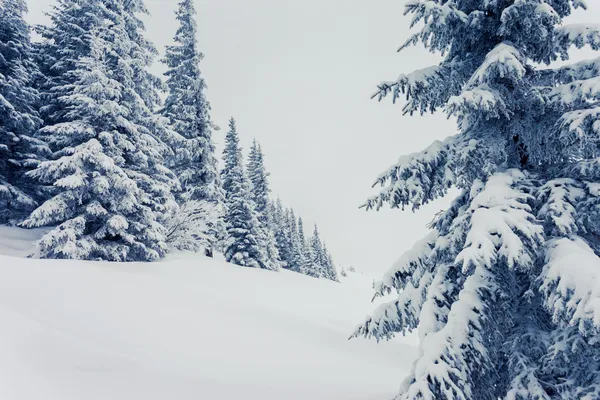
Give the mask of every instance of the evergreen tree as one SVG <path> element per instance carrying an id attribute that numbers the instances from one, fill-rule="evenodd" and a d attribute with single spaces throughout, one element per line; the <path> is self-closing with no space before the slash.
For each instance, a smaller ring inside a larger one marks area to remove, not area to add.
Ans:
<path id="1" fill-rule="evenodd" d="M 215 148 L 212 138 L 212 123 L 210 117 L 210 106 L 205 94 L 206 84 L 199 67 L 204 55 L 198 50 L 196 16 L 196 11 L 192 0 L 181 0 L 175 15 L 180 25 L 174 38 L 175 45 L 168 46 L 163 61 L 169 68 L 166 73 L 168 92 L 162 111 L 176 135 L 167 135 L 166 140 L 172 148 L 172 153 L 168 160 L 168 164 L 180 180 L 182 187 L 180 203 L 201 201 L 211 203 L 212 212 L 207 214 L 206 227 L 208 231 L 198 235 L 207 246 L 207 254 L 212 254 L 212 248 L 218 247 L 218 242 L 224 239 L 224 197 L 217 169 L 217 161 L 215 155 Z"/>
<path id="2" fill-rule="evenodd" d="M 305 250 L 304 236 L 301 237 L 299 234 L 299 230 L 294 211 L 290 208 L 288 215 L 288 230 L 291 243 L 291 249 L 292 253 L 291 258 L 291 262 L 288 268 L 296 272 L 302 273 L 304 267 L 306 266 L 307 262 Z"/>
<path id="3" fill-rule="evenodd" d="M 229 124 L 229 130 L 226 136 L 224 154 L 224 168 L 222 172 L 222 179 L 225 192 L 227 212 L 225 218 L 228 236 L 225 254 L 226 261 L 243 266 L 266 269 L 274 269 L 268 261 L 265 250 L 261 245 L 261 231 L 254 204 L 251 198 L 249 181 L 244 170 L 243 159 L 236 127 L 235 121 L 232 117 Z"/>
<path id="4" fill-rule="evenodd" d="M 254 139 L 249 155 L 249 160 L 247 169 L 249 178 L 251 185 L 251 197 L 254 203 L 261 230 L 261 246 L 265 249 L 266 253 L 267 259 L 272 269 L 279 269 L 282 264 L 278 250 L 274 234 L 272 217 L 269 206 L 269 196 L 270 190 L 268 180 L 268 174 L 264 166 L 264 157 L 260 146 Z"/>
<path id="5" fill-rule="evenodd" d="M 290 269 L 293 262 L 292 234 L 290 228 L 290 223 L 289 210 L 284 210 L 281 200 L 278 198 L 272 208 L 272 212 L 274 224 L 275 239 L 278 252 L 279 253 L 283 268 Z"/>
<path id="6" fill-rule="evenodd" d="M 600 303 L 600 276 L 598 206 L 600 193 L 597 136 L 600 129 L 600 61 L 596 59 L 558 67 L 540 68 L 560 58 L 567 60 L 570 47 L 588 45 L 600 51 L 600 29 L 596 26 L 570 25 L 562 22 L 577 7 L 586 8 L 583 0 L 511 0 L 499 1 L 417 0 L 407 3 L 406 12 L 413 15 L 413 25 L 421 28 L 403 47 L 421 42 L 427 49 L 444 54 L 441 64 L 400 77 L 394 82 L 379 85 L 380 97 L 406 95 L 405 113 L 432 112 L 442 108 L 458 119 L 459 133 L 416 154 L 404 157 L 376 181 L 384 187 L 380 194 L 368 200 L 366 207 L 378 209 L 387 203 L 394 208 L 409 206 L 415 209 L 446 194 L 451 185 L 463 191 L 446 211 L 434 220 L 431 233 L 405 254 L 375 287 L 380 297 L 396 291 L 397 299 L 380 307 L 355 333 L 382 339 L 419 328 L 420 350 L 411 375 L 404 381 L 398 399 L 494 400 L 499 399 L 600 399 Z"/>
<path id="7" fill-rule="evenodd" d="M 309 246 L 309 252 L 310 262 L 308 270 L 305 273 L 308 275 L 319 278 L 323 277 L 327 277 L 326 270 L 326 262 L 320 237 L 317 226 L 315 224 L 313 234 L 310 240 Z"/>
<path id="8" fill-rule="evenodd" d="M 212 138 L 212 124 L 209 113 L 211 109 L 204 92 L 206 85 L 199 68 L 203 55 L 198 49 L 197 38 L 196 13 L 192 0 L 181 0 L 176 13 L 179 27 L 174 38 L 175 45 L 167 47 L 164 62 L 168 68 L 166 72 L 168 91 L 162 114 L 168 118 L 171 125 L 181 138 L 173 144 L 174 154 L 170 161 L 172 170 L 177 174 L 187 198 L 194 200 L 203 200 L 217 203 L 222 201 L 223 195 L 219 183 L 215 153 L 215 148 Z"/>
<path id="9" fill-rule="evenodd" d="M 43 163 L 29 174 L 41 182 L 53 185 L 56 190 L 55 195 L 35 210 L 23 224 L 28 227 L 59 224 L 39 242 L 41 257 L 59 258 L 96 259 L 122 261 L 155 260 L 165 253 L 164 229 L 158 218 L 172 212 L 176 206 L 171 192 L 177 187 L 177 179 L 164 165 L 165 145 L 159 139 L 161 124 L 152 111 L 157 94 L 154 78 L 145 70 L 150 64 L 155 50 L 143 37 L 143 25 L 137 15 L 146 11 L 140 1 L 107 0 L 103 2 L 85 2 L 86 18 L 97 21 L 80 39 L 90 48 L 88 57 L 78 54 L 71 61 L 74 69 L 64 72 L 64 80 L 59 76 L 52 82 L 66 82 L 64 86 L 51 89 L 50 93 L 61 93 L 57 100 L 60 110 L 49 119 L 63 121 L 45 126 L 38 134 L 53 151 L 52 160 Z M 64 36 L 79 34 L 77 28 L 63 31 Z M 68 18 L 60 15 L 60 8 L 54 18 Z"/>
<path id="10" fill-rule="evenodd" d="M 327 245 L 323 245 L 323 263 L 325 270 L 325 277 L 330 280 L 339 281 L 339 277 L 333 259 L 326 246 Z"/>
<path id="11" fill-rule="evenodd" d="M 297 243 L 298 251 L 301 255 L 299 259 L 298 272 L 306 275 L 315 276 L 319 276 L 312 270 L 311 259 L 311 252 L 309 242 L 306 240 L 303 219 L 299 216 L 297 227 Z"/>
<path id="12" fill-rule="evenodd" d="M 30 28 L 23 18 L 27 10 L 24 0 L 4 0 L 0 5 L 0 223 L 20 219 L 36 207 L 39 194 L 31 180 L 26 178 L 25 173 L 36 166 L 46 150 L 42 143 L 32 138 L 33 133 L 42 124 L 35 107 L 38 101 L 38 93 L 32 86 L 33 75 L 36 67 L 32 59 L 32 47 L 30 41 Z"/>

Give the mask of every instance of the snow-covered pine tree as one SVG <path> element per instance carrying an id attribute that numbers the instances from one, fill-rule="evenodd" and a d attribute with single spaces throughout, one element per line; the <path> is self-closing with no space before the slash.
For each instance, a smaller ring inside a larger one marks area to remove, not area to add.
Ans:
<path id="1" fill-rule="evenodd" d="M 319 278 L 326 276 L 325 256 L 323 252 L 322 242 L 318 230 L 317 225 L 315 224 L 313 232 L 309 242 L 309 261 L 310 259 L 309 268 L 304 272 L 308 275 Z"/>
<path id="2" fill-rule="evenodd" d="M 257 141 L 253 140 L 249 155 L 248 165 L 247 168 L 249 180 L 251 184 L 251 197 L 254 203 L 261 230 L 261 245 L 265 250 L 270 269 L 279 269 L 282 264 L 278 250 L 274 234 L 272 217 L 269 206 L 269 195 L 270 191 L 268 179 L 269 174 L 266 170 L 264 164 L 264 156 L 261 148 Z"/>
<path id="3" fill-rule="evenodd" d="M 332 257 L 325 244 L 323 244 L 323 264 L 325 268 L 325 278 L 335 281 L 339 281 L 339 277 Z"/>
<path id="4" fill-rule="evenodd" d="M 297 225 L 297 244 L 298 250 L 301 254 L 299 267 L 298 272 L 306 275 L 318 277 L 319 276 L 318 271 L 313 270 L 313 266 L 311 263 L 311 249 L 309 241 L 306 239 L 304 225 L 302 217 L 299 217 Z"/>
<path id="5" fill-rule="evenodd" d="M 276 201 L 272 206 L 272 211 L 271 213 L 273 217 L 275 237 L 277 247 L 283 268 L 290 269 L 293 262 L 292 234 L 291 234 L 289 222 L 289 210 L 284 210 L 280 197 Z"/>
<path id="6" fill-rule="evenodd" d="M 569 48 L 587 46 L 600 51 L 600 31 L 597 26 L 569 25 L 563 21 L 576 8 L 585 8 L 584 0 L 410 0 L 405 12 L 413 15 L 412 25 L 421 27 L 403 47 L 419 43 L 445 57 L 440 64 L 405 75 L 395 81 L 381 84 L 377 96 L 407 97 L 404 113 L 424 113 L 444 109 L 458 119 L 459 133 L 434 143 L 422 152 L 403 157 L 376 181 L 384 187 L 380 194 L 368 200 L 366 207 L 378 209 L 387 203 L 393 208 L 418 207 L 446 194 L 452 185 L 462 191 L 450 207 L 431 224 L 432 232 L 401 258 L 376 286 L 378 296 L 396 292 L 398 299 L 379 307 L 355 333 L 382 339 L 419 328 L 420 350 L 411 375 L 404 381 L 397 399 L 502 400 L 600 399 L 600 279 L 599 238 L 600 174 L 597 139 L 600 132 L 600 59 L 580 62 L 556 68 L 549 64 L 560 58 L 567 61 Z"/>
<path id="7" fill-rule="evenodd" d="M 157 216 L 169 214 L 176 206 L 171 192 L 178 182 L 162 161 L 166 146 L 157 137 L 160 126 L 152 111 L 156 91 L 152 76 L 145 71 L 151 61 L 154 51 L 142 37 L 143 25 L 136 14 L 146 11 L 140 1 L 107 0 L 102 2 L 85 2 L 87 18 L 99 21 L 81 38 L 89 47 L 89 56 L 78 55 L 72 62 L 74 69 L 63 72 L 74 80 L 57 78 L 54 82 L 65 82 L 65 87 L 56 87 L 56 93 L 61 93 L 57 100 L 62 111 L 54 116 L 63 122 L 48 124 L 37 133 L 49 146 L 53 152 L 52 160 L 43 163 L 29 174 L 41 182 L 53 185 L 56 190 L 55 195 L 35 210 L 23 224 L 27 227 L 59 225 L 39 241 L 41 257 L 53 258 L 98 259 L 120 261 L 156 260 L 166 252 L 164 229 Z M 76 29 L 62 31 L 67 36 L 81 33 Z"/>
<path id="8" fill-rule="evenodd" d="M 302 273 L 302 269 L 306 266 L 307 262 L 304 240 L 304 236 L 300 237 L 299 233 L 298 224 L 295 216 L 295 212 L 290 207 L 288 214 L 288 233 L 291 243 L 291 262 L 288 268 L 296 272 Z"/>
<path id="9" fill-rule="evenodd" d="M 33 169 L 46 152 L 45 145 L 31 137 L 42 123 L 36 109 L 39 94 L 32 86 L 33 75 L 36 68 L 32 58 L 32 47 L 30 41 L 30 29 L 24 18 L 27 8 L 24 0 L 3 0 L 0 4 L 0 223 L 20 220 L 35 208 L 40 196 L 33 183 L 24 175 L 27 171 Z"/>
<path id="10" fill-rule="evenodd" d="M 266 252 L 262 245 L 261 238 L 262 232 L 250 191 L 250 183 L 246 175 L 235 121 L 232 117 L 229 123 L 229 128 L 225 140 L 225 147 L 223 155 L 224 161 L 224 167 L 221 174 L 225 196 L 226 211 L 225 219 L 228 237 L 225 252 L 225 256 L 227 261 L 237 265 L 265 269 L 273 269 L 267 258 Z"/>
<path id="11" fill-rule="evenodd" d="M 176 16 L 179 26 L 174 39 L 175 44 L 167 47 L 163 62 L 169 67 L 166 72 L 168 92 L 162 112 L 176 134 L 168 136 L 167 140 L 172 149 L 172 154 L 168 159 L 168 164 L 181 182 L 182 190 L 179 196 L 180 203 L 191 201 L 211 202 L 213 211 L 207 221 L 209 231 L 199 236 L 204 238 L 203 242 L 209 246 L 208 253 L 212 254 L 212 248 L 218 245 L 224 230 L 224 196 L 219 177 L 212 134 L 213 125 L 210 116 L 210 106 L 205 94 L 206 84 L 199 67 L 204 55 L 199 51 L 197 39 L 196 11 L 192 0 L 181 0 L 178 5 Z"/>
<path id="12" fill-rule="evenodd" d="M 171 168 L 180 179 L 185 197 L 194 200 L 203 200 L 217 203 L 223 201 L 223 194 L 219 183 L 214 144 L 212 138 L 212 123 L 210 117 L 210 106 L 205 94 L 206 84 L 199 67 L 203 54 L 198 50 L 196 16 L 193 0 L 181 0 L 176 13 L 179 27 L 174 38 L 175 45 L 168 46 L 163 61 L 169 68 L 165 74 L 167 78 L 168 94 L 161 113 L 168 118 L 172 127 L 180 136 L 181 140 L 174 143 L 174 154 L 170 161 Z"/>

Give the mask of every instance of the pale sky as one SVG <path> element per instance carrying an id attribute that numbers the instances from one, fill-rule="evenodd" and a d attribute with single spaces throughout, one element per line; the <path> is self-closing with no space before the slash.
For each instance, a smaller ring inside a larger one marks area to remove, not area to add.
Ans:
<path id="1" fill-rule="evenodd" d="M 199 46 L 206 56 L 200 67 L 208 85 L 207 96 L 211 103 L 213 120 L 223 129 L 213 135 L 220 151 L 229 117 L 235 116 L 243 147 L 247 149 L 254 137 L 260 142 L 265 153 L 265 163 L 271 174 L 272 191 L 305 219 L 305 228 L 311 232 L 315 220 L 337 263 L 346 266 L 353 264 L 360 270 L 377 275 L 384 271 L 419 238 L 427 233 L 425 225 L 448 201 L 441 200 L 414 213 L 410 211 L 388 210 L 366 212 L 357 208 L 367 198 L 377 192 L 370 187 L 375 178 L 402 155 L 421 150 L 433 141 L 456 133 L 455 125 L 443 115 L 402 116 L 400 104 L 392 105 L 390 100 L 379 103 L 369 98 L 379 82 L 393 80 L 401 73 L 428 66 L 438 61 L 438 57 L 418 48 L 395 52 L 409 35 L 409 17 L 402 16 L 404 0 L 195 0 L 198 12 Z M 148 36 L 163 54 L 165 45 L 170 43 L 177 27 L 173 14 L 178 0 L 145 0 L 152 15 L 147 21 Z M 29 22 L 39 23 L 47 21 L 43 13 L 55 0 L 29 0 Z M 600 4 L 593 0 L 589 11 L 577 21 L 600 22 Z M 163 67 L 158 65 L 155 70 L 159 74 Z"/>

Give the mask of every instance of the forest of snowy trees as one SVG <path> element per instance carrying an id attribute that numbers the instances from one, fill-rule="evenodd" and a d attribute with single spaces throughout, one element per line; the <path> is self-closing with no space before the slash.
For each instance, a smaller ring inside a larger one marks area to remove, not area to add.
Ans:
<path id="1" fill-rule="evenodd" d="M 377 96 L 406 97 L 404 112 L 422 114 L 442 109 L 458 120 L 458 133 L 419 152 L 402 158 L 376 181 L 383 187 L 380 194 L 368 200 L 366 208 L 418 208 L 447 194 L 451 186 L 461 191 L 450 207 L 433 221 L 430 234 L 408 251 L 375 287 L 379 297 L 395 292 L 396 299 L 380 307 L 358 329 L 356 334 L 383 339 L 418 329 L 421 347 L 410 376 L 405 379 L 397 399 L 505 400 L 600 399 L 600 163 L 598 141 L 600 130 L 600 58 L 567 64 L 572 47 L 600 50 L 600 25 L 567 24 L 566 18 L 576 9 L 586 9 L 585 0 L 410 0 L 405 9 L 418 29 L 403 47 L 420 44 L 445 56 L 440 64 L 400 76 L 398 80 L 381 84 Z"/>
<path id="2" fill-rule="evenodd" d="M 23 18 L 28 9 L 25 0 L 0 0 L 0 222 L 26 228 L 51 227 L 37 245 L 41 258 L 119 261 L 156 261 L 174 249 L 203 252 L 210 256 L 216 251 L 224 252 L 226 260 L 239 265 L 274 270 L 284 268 L 315 277 L 338 280 L 334 263 L 315 226 L 313 235 L 306 240 L 302 219 L 270 196 L 269 180 L 260 143 L 254 141 L 247 161 L 243 158 L 235 121 L 230 121 L 223 158 L 223 168 L 220 172 L 212 135 L 216 127 L 210 116 L 210 105 L 205 94 L 206 85 L 200 70 L 203 55 L 198 48 L 196 14 L 192 0 L 181 0 L 177 5 L 176 16 L 179 26 L 172 45 L 167 47 L 162 61 L 167 67 L 164 80 L 148 72 L 160 53 L 145 36 L 142 18 L 147 12 L 143 0 L 59 0 L 51 12 L 49 25 L 34 27 L 42 40 L 31 42 L 31 28 Z"/>

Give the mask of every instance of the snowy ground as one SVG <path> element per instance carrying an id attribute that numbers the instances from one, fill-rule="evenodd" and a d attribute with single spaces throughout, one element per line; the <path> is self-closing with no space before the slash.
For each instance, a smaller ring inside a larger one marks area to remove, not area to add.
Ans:
<path id="1" fill-rule="evenodd" d="M 387 400 L 392 398 L 416 355 L 415 338 L 408 338 L 380 344 L 362 339 L 347 340 L 354 327 L 372 310 L 370 285 L 373 278 L 353 274 L 341 284 L 311 278 L 285 271 L 277 273 L 243 268 L 197 256 L 178 255 L 158 264 L 117 264 L 37 260 L 12 257 L 27 255 L 31 250 L 32 237 L 41 233 L 0 226 L 0 254 L 0 279 L 0 400 L 138 400 L 236 399 L 265 400 Z"/>

